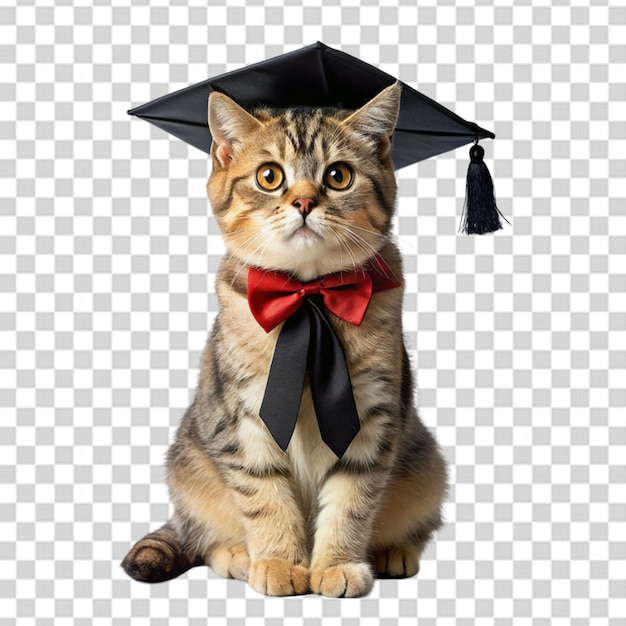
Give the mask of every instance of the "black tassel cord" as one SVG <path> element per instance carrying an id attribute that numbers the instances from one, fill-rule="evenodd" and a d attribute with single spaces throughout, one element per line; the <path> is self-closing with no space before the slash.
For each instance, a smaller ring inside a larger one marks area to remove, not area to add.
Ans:
<path id="1" fill-rule="evenodd" d="M 489 171 L 483 159 L 485 150 L 476 142 L 469 151 L 471 161 L 468 168 L 466 188 L 466 198 L 461 228 L 466 234 L 483 234 L 493 232 L 502 228 L 500 217 L 507 221 L 496 206 L 493 181 Z"/>

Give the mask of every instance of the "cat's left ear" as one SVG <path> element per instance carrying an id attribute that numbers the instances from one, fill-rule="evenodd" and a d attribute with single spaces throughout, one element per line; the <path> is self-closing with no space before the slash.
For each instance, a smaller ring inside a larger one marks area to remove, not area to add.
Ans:
<path id="1" fill-rule="evenodd" d="M 243 139 L 261 128 L 262 124 L 230 98 L 221 92 L 212 92 L 209 97 L 208 104 L 208 124 L 213 140 L 212 152 L 222 166 L 227 166 Z"/>
<path id="2" fill-rule="evenodd" d="M 367 139 L 378 143 L 388 151 L 391 146 L 391 139 L 399 116 L 402 84 L 398 81 L 384 90 L 342 122 L 342 125 L 348 127 L 353 131 Z"/>

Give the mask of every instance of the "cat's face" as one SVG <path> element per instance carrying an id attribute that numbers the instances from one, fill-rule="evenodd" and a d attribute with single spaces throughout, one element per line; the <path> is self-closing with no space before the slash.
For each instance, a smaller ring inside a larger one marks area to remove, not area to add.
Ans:
<path id="1" fill-rule="evenodd" d="M 395 204 L 396 188 L 390 140 L 397 119 L 400 97 L 400 84 L 388 88 L 356 112 L 324 109 L 290 109 L 279 112 L 262 109 L 250 115 L 225 95 L 213 92 L 209 100 L 209 125 L 214 140 L 212 149 L 213 169 L 207 186 L 209 197 L 229 251 L 247 264 L 273 270 L 289 272 L 303 280 L 361 265 L 381 248 L 386 241 Z"/>

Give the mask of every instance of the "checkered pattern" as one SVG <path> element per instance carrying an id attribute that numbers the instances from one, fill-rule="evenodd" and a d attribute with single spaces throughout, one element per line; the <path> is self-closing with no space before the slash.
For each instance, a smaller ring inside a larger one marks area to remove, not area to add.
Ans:
<path id="1" fill-rule="evenodd" d="M 624 180 L 626 169 L 626 8 L 608 0 L 476 2 L 339 0 L 167 1 L 17 0 L 0 7 L 0 407 L 0 626 L 129 625 L 307 625 L 447 625 L 618 626 L 626 614 L 626 279 L 626 199 Z M 223 246 L 203 194 L 209 165 L 204 155 L 125 113 L 128 108 L 221 72 L 318 41 L 364 58 L 497 134 L 496 142 L 484 142 L 501 208 L 512 224 L 493 236 L 469 237 L 457 234 L 468 157 L 465 149 L 399 171 L 400 194 L 397 231 L 409 278 L 404 321 L 418 379 L 422 418 L 437 434 L 450 464 L 452 487 L 446 509 L 447 524 L 426 553 L 418 579 L 380 581 L 367 599 L 263 598 L 238 581 L 223 581 L 203 567 L 167 584 L 148 586 L 129 580 L 117 565 L 132 541 L 167 518 L 169 506 L 163 480 L 163 454 L 195 387 L 199 356 L 216 309 L 213 281 Z"/>

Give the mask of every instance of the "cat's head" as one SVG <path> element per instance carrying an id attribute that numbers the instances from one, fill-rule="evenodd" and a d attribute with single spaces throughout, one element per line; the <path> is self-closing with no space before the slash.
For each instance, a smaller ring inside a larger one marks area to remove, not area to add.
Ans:
<path id="1" fill-rule="evenodd" d="M 396 200 L 396 185 L 391 152 L 391 139 L 399 112 L 401 85 L 397 83 L 386 89 L 357 111 L 338 109 L 295 108 L 277 111 L 263 108 L 249 113 L 224 94 L 213 92 L 209 99 L 209 126 L 214 139 L 212 149 L 213 168 L 207 187 L 210 200 L 229 252 L 247 264 L 273 270 L 289 272 L 303 280 L 361 265 L 387 242 Z"/>

